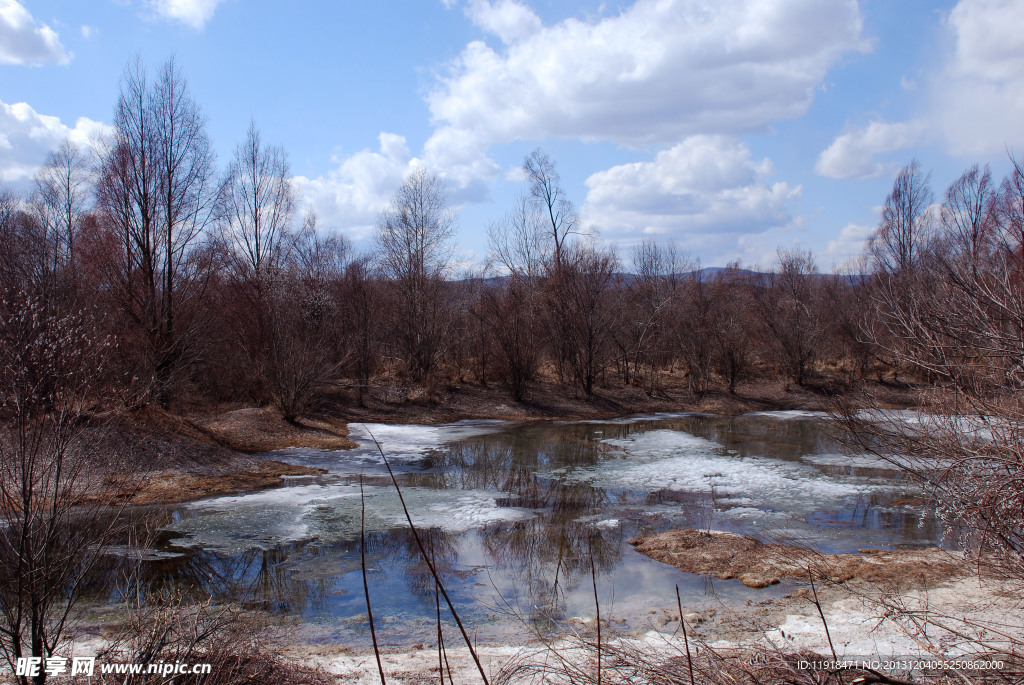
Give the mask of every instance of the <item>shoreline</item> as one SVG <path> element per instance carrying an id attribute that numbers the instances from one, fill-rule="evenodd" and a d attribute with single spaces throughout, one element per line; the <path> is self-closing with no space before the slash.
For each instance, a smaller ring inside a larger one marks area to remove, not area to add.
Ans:
<path id="1" fill-rule="evenodd" d="M 260 455 L 265 452 L 289 448 L 340 450 L 358 446 L 349 436 L 348 425 L 355 423 L 374 423 L 438 425 L 465 420 L 495 419 L 518 423 L 565 420 L 600 420 L 632 415 L 689 411 L 731 416 L 757 411 L 827 411 L 835 397 L 817 386 L 797 387 L 775 380 L 743 383 L 734 396 L 718 388 L 697 397 L 676 382 L 653 396 L 634 386 L 599 388 L 594 398 L 580 398 L 554 382 L 538 382 L 526 402 L 513 403 L 504 387 L 461 383 L 439 387 L 429 392 L 416 388 L 391 389 L 383 399 L 367 398 L 366 406 L 358 407 L 350 392 L 340 391 L 328 399 L 321 411 L 292 423 L 285 422 L 272 407 L 226 407 L 182 417 L 148 411 L 137 416 L 153 442 L 187 440 L 195 451 L 220 451 L 212 469 L 187 458 L 166 466 L 156 459 L 142 486 L 124 496 L 133 504 L 176 504 L 208 497 L 278 487 L 282 476 L 319 475 L 323 470 L 292 466 Z M 918 390 L 911 386 L 894 386 L 872 382 L 866 384 L 872 400 L 897 409 L 915 405 Z M 856 402 L 859 395 L 851 392 L 845 396 Z"/>

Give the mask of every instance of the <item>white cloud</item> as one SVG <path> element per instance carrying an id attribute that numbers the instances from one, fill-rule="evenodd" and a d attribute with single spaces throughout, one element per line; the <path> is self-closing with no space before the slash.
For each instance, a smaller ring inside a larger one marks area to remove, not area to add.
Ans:
<path id="1" fill-rule="evenodd" d="M 783 182 L 769 183 L 763 179 L 772 173 L 771 160 L 752 161 L 750 149 L 735 137 L 719 135 L 696 135 L 658 154 L 653 161 L 620 165 L 591 175 L 586 181 L 589 191 L 582 213 L 586 222 L 596 224 L 605 238 L 627 243 L 649 236 L 678 240 L 689 249 L 716 256 L 732 256 L 742 237 L 798 223 L 791 211 L 802 190 Z"/>
<path id="2" fill-rule="evenodd" d="M 877 162 L 874 157 L 879 154 L 901 150 L 923 143 L 927 136 L 927 126 L 920 119 L 908 122 L 891 123 L 876 121 L 864 127 L 852 129 L 840 135 L 819 155 L 815 168 L 816 173 L 823 176 L 839 179 L 878 176 L 890 171 L 893 165 Z"/>
<path id="3" fill-rule="evenodd" d="M 855 260 L 863 254 L 868 240 L 871 236 L 875 229 L 871 227 L 849 223 L 843 228 L 835 239 L 828 242 L 825 253 L 832 261 L 836 265 L 848 264 Z"/>
<path id="4" fill-rule="evenodd" d="M 933 109 L 950 148 L 955 153 L 967 155 L 1000 154 L 1007 146 L 1019 148 L 1024 142 L 1024 132 L 1019 124 L 1024 117 L 1024 41 L 1020 41 L 1020 28 L 1024 23 L 1024 4 L 1016 0 L 961 0 L 949 14 L 948 24 L 955 42 L 952 57 L 946 68 L 933 83 Z"/>
<path id="5" fill-rule="evenodd" d="M 480 40 L 469 43 L 427 97 L 439 141 L 458 140 L 483 163 L 489 145 L 515 140 L 554 137 L 611 141 L 625 145 L 672 144 L 697 133 L 732 133 L 762 130 L 771 122 L 805 113 L 826 72 L 844 52 L 868 48 L 860 36 L 862 20 L 855 0 L 823 3 L 817 0 L 732 0 L 711 4 L 690 0 L 640 0 L 619 14 L 586 21 L 573 18 L 546 27 L 532 10 L 516 0 L 472 0 L 466 10 L 469 17 L 501 43 L 500 50 Z"/>
<path id="6" fill-rule="evenodd" d="M 95 138 L 112 130 L 107 125 L 80 116 L 73 127 L 68 127 L 57 117 L 40 114 L 25 102 L 7 104 L 0 101 L 0 182 L 19 182 L 31 178 L 43 164 L 48 153 L 56 148 L 67 138 L 84 150 L 88 148 Z"/>
<path id="7" fill-rule="evenodd" d="M 449 127 L 445 127 L 434 132 L 424 145 L 422 156 L 424 161 L 431 169 L 435 169 L 445 180 L 451 193 L 449 199 L 454 204 L 484 200 L 489 194 L 489 181 L 498 177 L 502 169 L 486 155 L 486 149 L 478 140 L 461 135 L 459 131 Z"/>
<path id="8" fill-rule="evenodd" d="M 87 25 L 80 25 L 80 32 L 83 38 L 87 40 L 90 39 L 98 33 L 97 29 L 91 26 Z"/>
<path id="9" fill-rule="evenodd" d="M 217 6 L 222 0 L 148 0 L 149 6 L 162 18 L 178 21 L 196 30 L 202 30 L 207 22 L 212 18 Z"/>
<path id="10" fill-rule="evenodd" d="M 45 24 L 38 24 L 27 10 L 16 0 L 0 0 L 0 64 L 17 65 L 38 65 L 46 63 L 67 64 L 72 56 L 65 51 L 56 32 Z"/>
<path id="11" fill-rule="evenodd" d="M 363 239 L 372 235 L 377 215 L 390 203 L 395 192 L 409 172 L 422 162 L 412 157 L 404 137 L 390 133 L 380 133 L 379 138 L 379 152 L 364 150 L 342 159 L 337 167 L 326 175 L 310 179 L 299 176 L 293 179 L 305 202 L 315 210 L 322 225 L 340 229 L 355 240 Z"/>
<path id="12" fill-rule="evenodd" d="M 486 0 L 471 0 L 467 9 L 467 14 L 476 25 L 501 39 L 506 44 L 528 39 L 542 30 L 543 25 L 540 19 L 532 9 L 514 0 L 497 0 L 493 3 Z"/>

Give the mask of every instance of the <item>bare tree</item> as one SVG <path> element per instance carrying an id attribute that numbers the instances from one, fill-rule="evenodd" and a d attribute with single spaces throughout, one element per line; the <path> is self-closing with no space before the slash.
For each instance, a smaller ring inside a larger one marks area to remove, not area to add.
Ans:
<path id="1" fill-rule="evenodd" d="M 74 286 L 75 243 L 81 220 L 88 207 L 89 187 L 89 170 L 86 158 L 76 145 L 66 139 L 57 150 L 49 154 L 43 167 L 35 178 L 35 191 L 31 202 L 48 246 L 48 268 L 53 274 L 64 273 L 64 285 L 69 288 Z"/>
<path id="2" fill-rule="evenodd" d="M 499 265 L 506 271 L 530 282 L 537 282 L 549 257 L 545 239 L 544 220 L 531 196 L 524 194 L 518 194 L 513 209 L 499 221 L 492 224 L 488 227 L 489 258 L 491 263 Z"/>
<path id="3" fill-rule="evenodd" d="M 818 348 L 824 329 L 818 304 L 816 277 L 817 269 L 811 252 L 798 249 L 787 250 L 779 249 L 776 271 L 767 275 L 765 281 L 757 291 L 757 301 L 764 325 L 776 343 L 781 356 L 782 366 L 793 382 L 803 385 L 811 363 L 818 353 Z"/>
<path id="4" fill-rule="evenodd" d="M 549 238 L 553 248 L 553 264 L 555 271 L 561 268 L 568 236 L 577 232 L 579 218 L 572 202 L 565 196 L 555 164 L 539 147 L 524 159 L 523 168 L 530 186 L 530 198 L 535 203 L 537 211 L 543 216 Z"/>
<path id="5" fill-rule="evenodd" d="M 822 295 L 829 311 L 828 324 L 829 334 L 834 343 L 836 355 L 847 367 L 848 381 L 853 382 L 861 381 L 868 373 L 872 362 L 886 363 L 879 355 L 878 348 L 870 342 L 870 336 L 864 334 L 864 327 L 876 325 L 874 319 L 869 317 L 871 306 L 871 296 L 870 277 L 866 269 L 866 260 L 862 257 L 834 276 L 823 279 Z"/>
<path id="6" fill-rule="evenodd" d="M 223 193 L 225 228 L 231 244 L 236 269 L 246 278 L 259 282 L 265 271 L 278 266 L 283 253 L 283 245 L 294 210 L 294 193 L 291 186 L 287 156 L 283 148 L 276 146 L 264 146 L 259 132 L 252 121 L 245 142 L 237 147 L 229 169 Z"/>
<path id="7" fill-rule="evenodd" d="M 931 201 L 931 192 L 929 188 L 929 175 L 923 174 L 917 161 L 913 160 L 909 165 L 900 170 L 894 182 L 892 190 L 885 200 L 880 223 L 870 242 L 870 251 L 877 269 L 888 274 L 907 271 L 914 266 L 930 230 L 927 211 Z"/>
<path id="8" fill-rule="evenodd" d="M 752 309 L 750 276 L 740 268 L 739 261 L 729 264 L 714 277 L 712 286 L 714 291 L 713 297 L 718 307 L 717 326 L 715 341 L 715 364 L 719 374 L 725 382 L 730 394 L 736 394 L 737 384 L 750 373 L 753 361 L 751 327 L 751 313 Z"/>
<path id="9" fill-rule="evenodd" d="M 501 375 L 516 402 L 525 399 L 528 387 L 536 376 L 541 358 L 541 331 L 538 325 L 542 305 L 540 281 L 548 257 L 543 220 L 530 196 L 521 193 L 516 199 L 514 209 L 488 228 L 490 261 L 508 274 L 503 283 L 481 289 L 485 318 L 496 341 Z"/>
<path id="10" fill-rule="evenodd" d="M 872 314 L 880 324 L 863 329 L 874 344 L 897 363 L 932 381 L 922 398 L 921 414 L 912 423 L 900 414 L 876 410 L 868 415 L 845 408 L 842 417 L 860 445 L 889 459 L 923 484 L 935 497 L 941 517 L 962 536 L 962 544 L 1019 581 L 1024 577 L 1024 440 L 1024 406 L 1021 399 L 1024 379 L 1024 302 L 1020 295 L 1024 266 L 1018 209 L 1024 182 L 1024 171 L 1014 158 L 1012 175 L 1002 183 L 994 220 L 985 224 L 983 177 L 971 169 L 954 183 L 947 195 L 962 213 L 958 219 L 946 221 L 920 264 L 919 273 L 907 289 L 890 288 L 884 273 L 872 282 Z"/>
<path id="11" fill-rule="evenodd" d="M 342 325 L 342 308 L 339 300 L 341 283 L 350 259 L 350 246 L 341 236 L 322 237 L 313 221 L 308 223 L 299 235 L 291 257 L 272 291 L 268 316 L 269 328 L 266 370 L 267 381 L 273 401 L 286 420 L 293 421 L 316 406 L 325 388 L 334 381 L 347 361 L 350 348 Z"/>
<path id="12" fill-rule="evenodd" d="M 714 365 L 715 340 L 718 334 L 717 327 L 717 319 L 719 312 L 716 300 L 717 291 L 698 263 L 690 276 L 684 280 L 680 300 L 680 311 L 677 320 L 677 344 L 688 372 L 687 379 L 691 392 L 699 395 L 705 393 L 709 389 Z"/>
<path id="13" fill-rule="evenodd" d="M 381 338 L 381 300 L 380 285 L 374 274 L 371 261 L 367 256 L 352 261 L 346 270 L 345 278 L 343 282 L 343 324 L 350 332 L 352 344 L 352 355 L 350 363 L 357 389 L 357 402 L 359 406 L 364 406 L 371 380 L 378 367 Z"/>
<path id="14" fill-rule="evenodd" d="M 621 315 L 615 336 L 620 355 L 621 370 L 624 382 L 642 384 L 646 379 L 649 392 L 656 390 L 659 368 L 665 365 L 671 357 L 668 331 L 680 293 L 681 274 L 693 268 L 685 256 L 679 254 L 674 244 L 664 245 L 645 240 L 634 248 L 632 257 L 634 276 L 623 284 Z"/>
<path id="15" fill-rule="evenodd" d="M 16 221 L 18 205 L 18 199 L 8 188 L 0 186 L 0 292 L 5 297 L 21 290 L 16 277 L 18 260 Z"/>
<path id="16" fill-rule="evenodd" d="M 511 274 L 503 284 L 485 287 L 482 294 L 486 321 L 491 335 L 496 339 L 499 360 L 498 365 L 501 376 L 516 401 L 524 401 L 530 383 L 535 379 L 541 358 L 540 335 L 538 324 L 541 302 L 538 290 L 529 280 L 518 274 Z"/>
<path id="17" fill-rule="evenodd" d="M 200 109 L 188 93 L 186 82 L 172 59 L 166 63 L 155 86 L 149 86 L 142 63 L 137 60 L 125 71 L 114 119 L 115 132 L 103 156 L 97 197 L 104 221 L 118 235 L 123 251 L 115 280 L 123 312 L 139 334 L 152 382 L 149 391 L 165 408 L 170 402 L 172 385 L 177 375 L 192 362 L 200 340 L 198 320 L 190 316 L 207 283 L 202 260 L 195 259 L 198 240 L 213 218 L 218 190 L 214 180 L 213 156 Z"/>
<path id="18" fill-rule="evenodd" d="M 975 271 L 986 256 L 986 252 L 991 249 L 995 218 L 994 205 L 997 189 L 992 182 L 990 170 L 987 166 L 980 170 L 978 165 L 974 165 L 960 176 L 947 190 L 941 215 L 945 236 L 953 242 L 955 252 L 970 263 Z"/>
<path id="19" fill-rule="evenodd" d="M 618 261 L 614 254 L 591 244 L 582 245 L 574 244 L 563 253 L 562 272 L 558 279 L 557 289 L 549 291 L 549 304 L 555 321 L 560 322 L 561 328 L 557 333 L 564 342 L 565 363 L 571 376 L 588 397 L 594 395 L 594 382 L 609 362 L 609 352 L 616 319 L 610 296 Z"/>
<path id="20" fill-rule="evenodd" d="M 392 281 L 396 296 L 395 324 L 397 341 L 411 376 L 417 381 L 424 381 L 434 368 L 443 351 L 445 307 L 441 294 L 452 251 L 450 242 L 454 234 L 455 214 L 448 209 L 445 182 L 421 167 L 409 175 L 396 193 L 390 207 L 378 216 L 376 238 L 383 273 Z"/>

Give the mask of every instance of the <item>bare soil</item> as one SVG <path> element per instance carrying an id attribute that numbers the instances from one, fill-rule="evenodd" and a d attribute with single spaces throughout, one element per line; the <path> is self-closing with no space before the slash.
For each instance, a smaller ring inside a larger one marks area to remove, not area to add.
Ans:
<path id="1" fill-rule="evenodd" d="M 842 583 L 853 580 L 890 585 L 898 584 L 905 588 L 930 586 L 942 581 L 969 575 L 972 569 L 959 555 L 939 549 L 885 551 L 876 549 L 862 549 L 860 554 L 820 554 L 810 549 L 773 543 L 763 543 L 754 538 L 726 532 L 712 532 L 689 529 L 677 529 L 653 535 L 639 537 L 629 541 L 639 552 L 689 573 L 706 574 L 722 579 L 737 578 L 750 588 L 763 588 L 786 579 L 807 581 L 809 577 L 834 583 Z"/>

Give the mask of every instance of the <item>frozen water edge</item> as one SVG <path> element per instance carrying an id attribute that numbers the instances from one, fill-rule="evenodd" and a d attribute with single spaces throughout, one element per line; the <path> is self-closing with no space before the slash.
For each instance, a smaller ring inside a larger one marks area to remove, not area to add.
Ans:
<path id="1" fill-rule="evenodd" d="M 414 462 L 424 459 L 447 444 L 472 437 L 501 431 L 510 426 L 509 422 L 495 419 L 480 419 L 437 425 L 401 425 L 370 423 L 349 423 L 349 437 L 360 445 L 356 448 L 344 450 L 327 450 L 307 448 L 289 448 L 263 453 L 262 456 L 300 465 L 322 468 L 333 474 L 350 475 L 383 466 L 383 460 L 372 438 L 377 440 L 389 462 L 396 464 Z"/>
<path id="2" fill-rule="evenodd" d="M 830 418 L 828 412 L 804 410 L 773 410 L 771 411 L 761 411 L 749 412 L 742 415 L 748 417 L 762 417 L 780 419 L 826 419 Z"/>
<path id="3" fill-rule="evenodd" d="M 898 467 L 891 461 L 869 454 L 850 455 L 838 453 L 830 454 L 814 454 L 801 456 L 802 461 L 808 463 L 827 466 L 837 466 L 857 468 L 867 468 L 891 471 L 898 471 Z"/>
<path id="4" fill-rule="evenodd" d="M 182 519 L 168 528 L 188 535 L 188 540 L 178 544 L 238 553 L 253 548 L 267 549 L 280 544 L 310 540 L 327 543 L 356 538 L 359 532 L 361 507 L 359 485 L 334 483 L 291 486 L 247 495 L 214 498 L 192 503 L 188 508 L 197 515 Z M 408 487 L 402 491 L 414 524 L 421 529 L 436 528 L 455 533 L 461 533 L 495 521 L 512 521 L 530 518 L 535 512 L 522 508 L 497 506 L 497 500 L 507 494 L 480 490 L 458 490 L 447 499 L 438 499 L 438 491 L 427 488 Z M 365 486 L 366 512 L 366 528 L 368 532 L 381 532 L 408 525 L 397 494 L 392 487 Z"/>
<path id="5" fill-rule="evenodd" d="M 468 420 L 434 426 L 428 425 L 401 425 L 372 423 L 350 424 L 350 438 L 359 442 L 361 446 L 376 451 L 373 439 L 377 441 L 388 458 L 397 457 L 419 457 L 431 450 L 438 448 L 444 444 L 501 430 L 509 425 L 506 421 L 494 419 Z"/>
<path id="6" fill-rule="evenodd" d="M 873 488 L 887 487 L 851 477 L 840 480 L 826 476 L 811 465 L 760 457 L 743 457 L 725 454 L 720 444 L 681 431 L 661 429 L 602 442 L 622 449 L 624 458 L 607 460 L 596 465 L 568 471 L 567 478 L 606 488 L 654 492 L 660 490 L 711 492 L 713 486 L 717 502 L 730 507 L 750 507 L 759 503 L 789 513 L 803 514 L 860 495 Z"/>
<path id="7" fill-rule="evenodd" d="M 680 418 L 691 416 L 711 416 L 713 415 L 701 412 L 685 411 L 680 412 L 659 412 L 648 414 L 643 414 L 620 417 L 609 419 L 587 419 L 564 421 L 558 421 L 558 423 L 573 425 L 583 424 L 588 425 L 629 425 L 637 423 Z"/>

